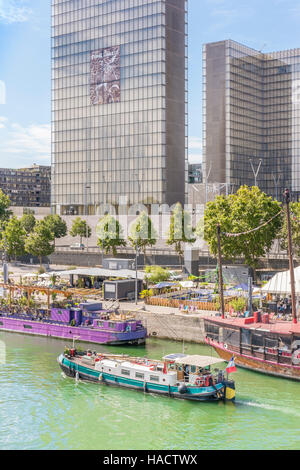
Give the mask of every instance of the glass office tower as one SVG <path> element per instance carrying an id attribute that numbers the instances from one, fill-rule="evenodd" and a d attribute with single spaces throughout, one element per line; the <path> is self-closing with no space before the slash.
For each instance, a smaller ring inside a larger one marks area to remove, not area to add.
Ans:
<path id="1" fill-rule="evenodd" d="M 54 211 L 63 214 L 97 214 L 102 203 L 109 203 L 118 206 L 120 196 L 128 196 L 128 204 L 145 203 L 173 204 L 178 201 L 184 203 L 187 190 L 187 0 L 52 0 L 52 206 Z"/>
<path id="2" fill-rule="evenodd" d="M 208 181 L 226 183 L 235 191 L 242 183 L 251 186 L 257 183 L 263 191 L 281 200 L 284 188 L 289 187 L 296 197 L 300 196 L 300 49 L 271 53 L 261 53 L 230 40 L 205 45 L 203 50 L 204 92 L 204 172 Z"/>

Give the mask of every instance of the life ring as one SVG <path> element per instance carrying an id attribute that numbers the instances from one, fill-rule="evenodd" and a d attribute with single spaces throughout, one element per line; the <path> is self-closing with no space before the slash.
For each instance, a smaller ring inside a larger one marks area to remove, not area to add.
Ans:
<path id="1" fill-rule="evenodd" d="M 198 376 L 195 381 L 195 385 L 200 386 L 198 387 L 203 387 L 204 385 L 204 378 L 199 376 Z"/>
<path id="2" fill-rule="evenodd" d="M 225 343 L 223 347 L 225 348 L 223 349 L 228 349 L 228 345 Z"/>

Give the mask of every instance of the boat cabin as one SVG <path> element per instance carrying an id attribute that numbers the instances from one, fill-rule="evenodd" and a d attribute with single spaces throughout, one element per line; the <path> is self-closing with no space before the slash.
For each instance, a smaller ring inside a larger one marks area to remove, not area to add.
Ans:
<path id="1" fill-rule="evenodd" d="M 300 330 L 298 326 L 292 328 L 288 322 L 278 322 L 267 325 L 256 323 L 249 325 L 245 325 L 242 321 L 238 319 L 234 321 L 226 320 L 223 321 L 219 319 L 218 321 L 214 320 L 205 320 L 205 331 L 206 337 L 212 345 L 214 343 L 224 348 L 237 353 L 255 357 L 260 359 L 267 360 L 281 364 L 294 364 L 296 360 L 299 365 L 300 359 Z"/>
<path id="2" fill-rule="evenodd" d="M 193 384 L 203 382 L 207 386 L 214 382 L 218 383 L 223 381 L 224 377 L 223 370 L 215 369 L 212 373 L 211 366 L 222 363 L 224 361 L 219 358 L 195 355 L 175 354 L 171 354 L 163 358 L 166 364 L 168 370 L 176 370 L 177 374 L 177 380 L 180 382 L 184 382 Z"/>

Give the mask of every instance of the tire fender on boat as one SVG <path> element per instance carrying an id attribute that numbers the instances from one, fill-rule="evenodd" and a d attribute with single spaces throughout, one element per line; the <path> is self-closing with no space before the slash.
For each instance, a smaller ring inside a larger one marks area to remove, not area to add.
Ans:
<path id="1" fill-rule="evenodd" d="M 99 376 L 98 380 L 103 382 L 104 380 L 102 372 Z"/>
<path id="2" fill-rule="evenodd" d="M 185 386 L 187 385 L 181 384 L 183 385 L 179 386 L 178 391 L 181 395 L 186 394 L 188 391 L 187 387 Z"/>

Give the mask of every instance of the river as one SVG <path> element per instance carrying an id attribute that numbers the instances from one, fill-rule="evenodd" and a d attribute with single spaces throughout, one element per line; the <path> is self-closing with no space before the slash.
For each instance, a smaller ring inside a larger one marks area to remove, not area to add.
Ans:
<path id="1" fill-rule="evenodd" d="M 64 349 L 65 341 L 0 332 L 0 450 L 22 449 L 117 450 L 176 450 L 245 449 L 300 449 L 300 383 L 268 376 L 240 369 L 233 375 L 236 382 L 237 394 L 236 403 L 196 403 L 141 393 L 141 392 L 76 381 L 64 376 L 57 363 L 56 358 Z M 91 347 L 98 351 L 123 352 L 158 359 L 169 353 L 183 351 L 182 343 L 150 338 L 145 347 Z M 184 352 L 190 354 L 215 355 L 209 347 L 185 343 Z"/>

